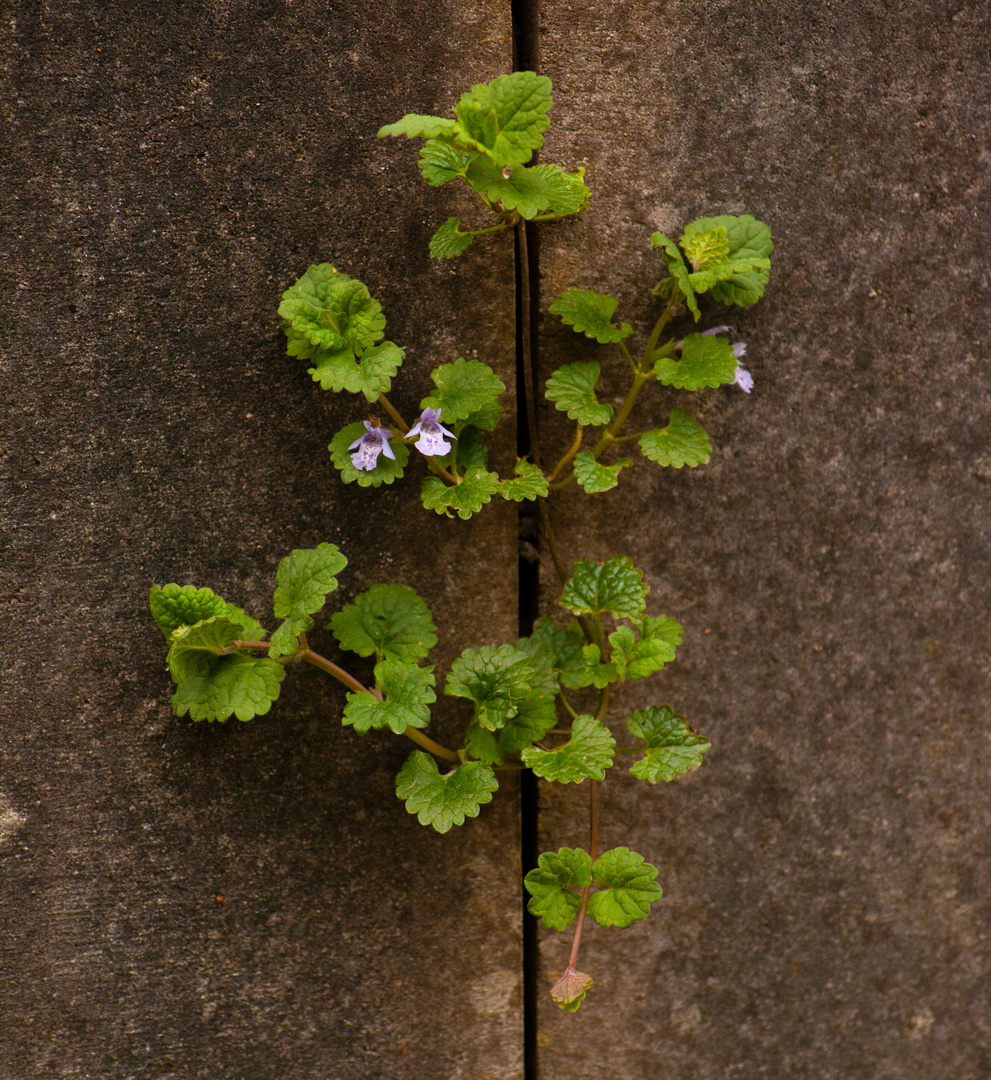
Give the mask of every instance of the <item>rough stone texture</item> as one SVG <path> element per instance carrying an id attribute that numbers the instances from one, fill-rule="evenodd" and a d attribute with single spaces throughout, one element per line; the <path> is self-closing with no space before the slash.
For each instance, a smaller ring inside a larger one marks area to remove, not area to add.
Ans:
<path id="1" fill-rule="evenodd" d="M 515 636 L 515 506 L 491 507 L 471 524 L 444 521 L 418 507 L 419 474 L 375 493 L 341 485 L 325 450 L 333 432 L 370 412 L 363 399 L 324 394 L 286 353 L 274 310 L 284 289 L 313 261 L 329 260 L 368 283 L 389 317 L 388 336 L 409 348 L 394 400 L 413 413 L 434 363 L 477 352 L 513 382 L 512 243 L 501 237 L 454 272 L 427 259 L 426 240 L 451 207 L 419 179 L 412 144 L 376 141 L 376 128 L 410 110 L 447 111 L 468 82 L 508 70 L 511 54 L 508 4 L 237 2 L 135 4 L 13 1 L 0 23 L 6 157 L 2 193 L 5 489 L 3 758 L 0 807 L 3 969 L 0 1076 L 61 1078 L 518 1077 L 520 1070 L 518 798 L 512 782 L 477 821 L 442 838 L 418 825 L 394 797 L 394 776 L 409 749 L 404 741 L 341 729 L 342 689 L 313 669 L 291 673 L 272 713 L 249 724 L 195 725 L 171 715 L 163 640 L 146 612 L 151 582 L 198 581 L 269 620 L 275 562 L 293 547 L 336 541 L 352 561 L 340 580 L 346 598 L 378 579 L 406 581 L 429 596 L 441 634 L 441 665 L 464 646 Z M 465 570 L 466 543 L 480 546 L 483 571 Z M 463 630 L 465 595 L 484 617 Z M 509 461 L 514 432 L 508 419 L 498 453 Z"/>
<path id="2" fill-rule="evenodd" d="M 709 467 L 677 471 L 649 467 L 565 525 L 578 500 L 562 498 L 557 520 L 569 556 L 631 553 L 651 583 L 650 610 L 674 615 L 688 628 L 680 658 L 659 681 L 627 688 L 619 706 L 669 700 L 714 741 L 708 762 L 695 775 L 657 790 L 620 776 L 603 784 L 603 847 L 626 843 L 660 865 L 665 894 L 657 914 L 627 931 L 592 929 L 580 963 L 597 981 L 578 1018 L 541 999 L 540 1076 L 688 1080 L 795 1076 L 818 1080 L 981 1080 L 991 1074 L 988 815 L 989 539 L 988 165 L 990 9 L 986 3 L 735 3 L 724 0 L 589 6 L 542 0 L 541 69 L 555 80 L 554 119 L 542 160 L 587 165 L 596 201 L 581 221 L 542 232 L 543 302 L 571 284 L 620 296 L 623 317 L 644 329 L 652 309 L 643 294 L 663 273 L 647 239 L 655 228 L 674 234 L 699 214 L 749 211 L 773 225 L 777 247 L 768 299 L 743 313 L 708 305 L 702 327 L 731 320 L 748 344 L 756 386 L 750 398 L 729 387 L 691 399 L 717 447 Z M 580 790 L 544 791 L 542 848 L 584 842 Z M 599 354 L 552 319 L 544 322 L 543 367 Z M 545 935 L 543 980 L 548 986 L 567 958 L 565 935 Z M 664 422 L 677 395 L 655 391 L 633 430 Z M 547 436 L 567 433 L 546 415 Z"/>

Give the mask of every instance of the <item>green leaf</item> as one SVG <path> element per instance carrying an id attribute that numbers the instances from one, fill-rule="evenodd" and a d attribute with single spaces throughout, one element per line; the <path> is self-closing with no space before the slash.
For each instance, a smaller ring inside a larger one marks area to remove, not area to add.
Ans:
<path id="1" fill-rule="evenodd" d="M 423 480 L 421 490 L 421 499 L 425 508 L 433 510 L 437 513 L 450 517 L 449 510 L 455 510 L 461 519 L 467 520 L 495 495 L 499 493 L 501 484 L 496 474 L 477 467 L 469 467 L 464 473 L 459 486 L 448 486 L 439 477 L 429 476 Z"/>
<path id="2" fill-rule="evenodd" d="M 445 694 L 470 699 L 475 703 L 477 719 L 481 726 L 489 730 L 499 730 L 517 713 L 529 694 L 534 672 L 534 666 L 527 652 L 513 645 L 506 644 L 498 647 L 484 646 L 479 649 L 467 648 L 453 664 L 445 686 Z"/>
<path id="3" fill-rule="evenodd" d="M 269 654 L 272 658 L 293 653 L 298 649 L 298 634 L 312 628 L 314 622 L 309 616 L 320 610 L 326 602 L 326 596 L 338 588 L 336 575 L 347 566 L 347 559 L 334 544 L 321 543 L 314 549 L 297 549 L 280 561 L 277 571 L 277 585 L 273 599 L 275 616 L 286 620 L 273 636 Z"/>
<path id="4" fill-rule="evenodd" d="M 486 431 L 494 431 L 502 415 L 503 406 L 495 399 L 489 401 L 480 408 L 471 412 L 464 420 L 460 421 L 462 427 L 470 426 Z"/>
<path id="5" fill-rule="evenodd" d="M 391 382 L 404 358 L 404 351 L 393 343 L 386 341 L 370 348 L 359 359 L 350 348 L 335 352 L 320 348 L 314 352 L 314 366 L 307 371 L 322 389 L 337 392 L 344 390 L 353 393 L 362 393 L 371 402 L 390 390 Z"/>
<path id="6" fill-rule="evenodd" d="M 431 375 L 437 389 L 435 393 L 424 398 L 421 402 L 421 410 L 428 407 L 442 410 L 444 424 L 448 426 L 468 418 L 474 413 L 491 408 L 506 387 L 489 366 L 479 361 L 459 359 L 453 363 L 438 366 Z"/>
<path id="7" fill-rule="evenodd" d="M 602 854 L 592 866 L 592 878 L 594 883 L 604 886 L 604 890 L 592 893 L 589 898 L 588 914 L 603 926 L 629 927 L 633 921 L 647 918 L 650 904 L 661 897 L 662 891 L 656 880 L 658 869 L 645 861 L 642 856 L 624 847 L 618 847 Z"/>
<path id="8" fill-rule="evenodd" d="M 516 646 L 530 657 L 532 670 L 530 685 L 531 689 L 538 689 L 548 697 L 555 697 L 559 691 L 558 676 L 555 666 L 555 657 L 544 641 L 537 637 L 533 636 L 517 639 Z"/>
<path id="9" fill-rule="evenodd" d="M 676 407 L 671 410 L 670 422 L 665 428 L 647 432 L 639 437 L 639 446 L 645 457 L 661 465 L 680 468 L 687 464 L 692 467 L 707 463 L 710 459 L 712 447 L 706 432 L 697 421 L 686 412 Z"/>
<path id="10" fill-rule="evenodd" d="M 357 482 L 361 487 L 378 486 L 382 484 L 390 484 L 396 479 L 402 477 L 409 458 L 409 448 L 394 432 L 390 444 L 396 459 L 391 459 L 382 454 L 378 458 L 376 466 L 373 470 L 359 470 L 353 464 L 351 454 L 350 445 L 366 433 L 363 423 L 359 421 L 348 425 L 335 435 L 328 447 L 334 465 L 341 473 L 342 480 L 346 483 Z"/>
<path id="11" fill-rule="evenodd" d="M 616 556 L 602 564 L 594 563 L 588 560 L 578 560 L 572 579 L 566 585 L 560 602 L 563 607 L 578 615 L 591 615 L 596 616 L 609 612 L 616 618 L 633 619 L 643 611 L 649 587 L 642 583 L 643 572 L 635 568 L 628 556 Z"/>
<path id="12" fill-rule="evenodd" d="M 530 640 L 539 643 L 550 655 L 553 669 L 558 675 L 563 685 L 570 687 L 578 687 L 583 667 L 583 650 L 585 639 L 579 624 L 573 620 L 562 628 L 551 618 L 541 618 L 535 623 Z"/>
<path id="13" fill-rule="evenodd" d="M 550 305 L 549 311 L 560 316 L 564 323 L 573 327 L 576 332 L 584 332 L 586 336 L 602 343 L 617 342 L 632 333 L 632 326 L 626 322 L 617 327 L 611 322 L 618 303 L 614 297 L 588 290 L 568 289 Z"/>
<path id="14" fill-rule="evenodd" d="M 601 780 L 612 763 L 616 743 L 607 728 L 592 716 L 585 714 L 577 717 L 573 722 L 569 741 L 558 749 L 548 751 L 532 746 L 522 751 L 521 757 L 524 764 L 532 769 L 536 775 L 548 780 L 561 783 L 580 782 L 586 778 Z"/>
<path id="15" fill-rule="evenodd" d="M 453 463 L 456 459 L 458 466 L 458 471 L 464 471 L 471 467 L 477 467 L 484 470 L 488 457 L 488 446 L 480 432 L 471 427 L 467 427 L 467 421 L 455 427 L 457 441 L 449 453 L 438 458 L 439 463 L 450 471 Z"/>
<path id="16" fill-rule="evenodd" d="M 429 250 L 431 257 L 438 259 L 452 258 L 459 255 L 472 243 L 475 233 L 459 231 L 459 220 L 458 216 L 451 216 L 434 233 L 429 242 Z"/>
<path id="17" fill-rule="evenodd" d="M 723 336 L 694 333 L 685 337 L 682 348 L 682 358 L 679 362 L 670 357 L 663 357 L 655 360 L 654 371 L 659 383 L 683 389 L 696 390 L 706 386 L 715 388 L 720 385 L 734 382 L 738 361 L 728 340 Z"/>
<path id="18" fill-rule="evenodd" d="M 557 853 L 549 852 L 539 855 L 537 868 L 528 872 L 524 879 L 524 884 L 531 897 L 528 903 L 528 911 L 542 920 L 544 926 L 551 929 L 563 930 L 572 923 L 580 907 L 580 891 L 591 883 L 591 857 L 582 849 L 560 848 Z"/>
<path id="19" fill-rule="evenodd" d="M 686 773 L 702 763 L 702 756 L 711 746 L 707 739 L 696 734 L 684 718 L 675 713 L 668 705 L 639 709 L 628 718 L 627 725 L 630 733 L 645 742 L 645 755 L 631 767 L 630 772 L 639 778 L 655 784 L 661 781 L 670 781 L 677 775 Z"/>
<path id="20" fill-rule="evenodd" d="M 642 679 L 662 669 L 665 664 L 675 659 L 677 647 L 681 642 L 682 627 L 667 615 L 656 618 L 645 617 L 636 627 L 637 633 L 629 626 L 622 626 L 608 636 L 612 649 L 611 660 L 616 666 L 620 680 L 627 678 Z"/>
<path id="21" fill-rule="evenodd" d="M 604 466 L 595 460 L 590 451 L 582 451 L 574 458 L 574 469 L 575 477 L 580 486 L 588 493 L 597 493 L 609 490 L 616 486 L 621 468 L 632 465 L 632 461 L 627 458 L 620 459 L 612 465 Z"/>
<path id="22" fill-rule="evenodd" d="M 430 649 L 437 644 L 436 628 L 427 605 L 413 589 L 401 584 L 375 584 L 333 615 L 328 625 L 342 648 L 365 658 L 374 654 L 381 660 L 412 661 L 427 656 Z"/>
<path id="23" fill-rule="evenodd" d="M 688 257 L 695 271 L 717 265 L 725 261 L 729 253 L 729 243 L 727 239 L 725 226 L 706 230 L 701 229 L 693 230 L 686 229 L 681 239 L 681 245 Z"/>
<path id="24" fill-rule="evenodd" d="M 421 668 L 415 664 L 396 660 L 385 660 L 376 664 L 374 672 L 376 683 L 385 697 L 381 701 L 369 692 L 348 693 L 342 721 L 344 725 L 351 725 L 361 734 L 373 729 L 389 729 L 400 735 L 408 728 L 423 728 L 428 725 L 430 717 L 429 705 L 435 701 L 433 666 Z"/>
<path id="25" fill-rule="evenodd" d="M 431 186 L 441 186 L 460 175 L 464 175 L 465 169 L 472 160 L 472 156 L 452 146 L 430 139 L 420 150 L 418 164 L 422 174 Z"/>
<path id="26" fill-rule="evenodd" d="M 452 120 L 429 115 L 415 114 L 406 114 L 398 121 L 381 127 L 376 136 L 380 138 L 406 136 L 411 139 L 419 137 L 430 139 L 453 136 L 457 124 Z"/>
<path id="27" fill-rule="evenodd" d="M 502 765 L 504 758 L 499 743 L 500 732 L 489 731 L 482 726 L 474 719 L 469 725 L 466 739 L 465 748 L 467 755 L 489 765 Z"/>
<path id="28" fill-rule="evenodd" d="M 242 639 L 243 627 L 240 623 L 226 616 L 215 616 L 188 627 L 182 627 L 173 632 L 171 647 L 168 654 L 168 662 L 172 679 L 177 684 L 188 678 L 207 675 L 218 657 L 232 654 L 231 646 L 235 640 Z"/>
<path id="29" fill-rule="evenodd" d="M 386 322 L 380 304 L 372 298 L 364 284 L 352 279 L 329 264 L 310 265 L 301 278 L 284 293 L 278 310 L 290 345 L 290 354 L 306 358 L 314 356 L 318 348 L 335 352 L 345 349 L 360 353 L 381 339 Z"/>
<path id="30" fill-rule="evenodd" d="M 471 164 L 465 175 L 474 190 L 501 204 L 508 211 L 517 210 L 522 217 L 529 220 L 544 212 L 565 216 L 579 212 L 587 203 L 591 194 L 583 182 L 584 168 L 575 174 L 568 174 L 558 165 L 517 166 L 508 178 L 503 176 L 502 170 L 487 159 L 479 157 Z"/>
<path id="31" fill-rule="evenodd" d="M 770 227 L 749 215 L 720 215 L 712 218 L 700 218 L 686 226 L 682 239 L 682 245 L 694 241 L 695 237 L 715 229 L 725 228 L 728 245 L 726 260 L 734 265 L 730 276 L 711 285 L 711 291 L 714 298 L 729 305 L 745 306 L 756 303 L 763 295 L 769 276 L 770 259 L 773 249 Z"/>
<path id="32" fill-rule="evenodd" d="M 598 689 L 602 689 L 606 686 L 618 680 L 619 676 L 618 666 L 614 663 L 602 663 L 599 646 L 595 644 L 585 644 L 582 649 L 582 668 L 577 681 L 579 687 L 594 686 Z"/>
<path id="33" fill-rule="evenodd" d="M 536 688 L 531 688 L 517 708 L 516 714 L 507 719 L 499 734 L 499 746 L 501 751 L 512 754 L 518 754 L 542 738 L 556 723 L 555 697 L 557 691 L 556 687 L 550 692 Z"/>
<path id="34" fill-rule="evenodd" d="M 675 286 L 680 290 L 689 309 L 692 313 L 696 322 L 700 319 L 700 313 L 691 282 L 688 268 L 679 249 L 671 239 L 659 232 L 654 232 L 651 237 L 651 245 L 656 249 L 660 249 L 665 260 L 670 274 Z M 660 288 L 654 290 L 655 295 Z"/>
<path id="35" fill-rule="evenodd" d="M 397 777 L 396 791 L 399 798 L 404 800 L 408 813 L 417 814 L 420 824 L 431 825 L 438 833 L 446 833 L 454 825 L 462 825 L 466 817 L 476 817 L 482 804 L 489 803 L 498 787 L 493 771 L 487 765 L 475 761 L 463 763 L 447 775 L 441 775 L 433 758 L 420 751 L 414 751 L 409 757 Z"/>
<path id="36" fill-rule="evenodd" d="M 551 105 L 551 79 L 524 71 L 499 76 L 487 84 L 477 84 L 462 96 L 454 110 L 458 120 L 456 137 L 461 144 L 484 154 L 500 166 L 510 166 L 529 161 L 533 150 L 543 145 L 542 133 L 550 123 L 546 115 Z"/>
<path id="37" fill-rule="evenodd" d="M 194 721 L 226 721 L 232 714 L 242 721 L 247 721 L 258 715 L 265 715 L 279 695 L 281 682 L 285 675 L 284 666 L 266 658 L 255 658 L 241 651 L 215 658 L 206 674 L 185 679 L 179 683 L 172 699 L 172 707 L 179 717 L 189 714 Z"/>
<path id="38" fill-rule="evenodd" d="M 518 459 L 515 468 L 515 478 L 507 479 L 502 481 L 500 492 L 505 499 L 520 502 L 524 500 L 532 501 L 541 496 L 546 496 L 548 491 L 548 484 L 542 470 L 536 465 L 523 459 Z"/>
<path id="39" fill-rule="evenodd" d="M 557 409 L 566 412 L 569 418 L 584 426 L 605 426 L 612 420 L 613 410 L 611 405 L 597 402 L 594 390 L 600 376 L 600 366 L 595 360 L 565 365 L 553 372 L 546 384 L 545 397 L 555 403 Z"/>
<path id="40" fill-rule="evenodd" d="M 259 640 L 267 633 L 258 622 L 250 617 L 240 608 L 227 602 L 207 588 L 198 588 L 191 584 L 180 586 L 173 582 L 161 587 L 155 585 L 150 588 L 149 605 L 153 617 L 165 636 L 171 640 L 174 631 L 185 626 L 190 626 L 215 616 L 222 615 L 240 624 L 243 632 L 240 637 L 245 640 Z"/>

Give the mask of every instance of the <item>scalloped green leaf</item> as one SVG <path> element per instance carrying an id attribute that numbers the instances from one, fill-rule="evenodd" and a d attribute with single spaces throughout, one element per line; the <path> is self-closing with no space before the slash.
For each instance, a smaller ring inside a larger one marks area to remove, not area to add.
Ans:
<path id="1" fill-rule="evenodd" d="M 738 361 L 728 340 L 722 336 L 694 333 L 685 337 L 682 347 L 682 358 L 680 362 L 670 357 L 663 357 L 655 360 L 654 373 L 660 383 L 682 389 L 697 390 L 707 386 L 713 388 L 735 381 Z"/>
<path id="2" fill-rule="evenodd" d="M 545 212 L 565 216 L 579 212 L 586 206 L 591 194 L 583 181 L 584 168 L 573 174 L 566 173 L 560 166 L 549 164 L 533 166 L 518 166 L 505 178 L 501 169 L 489 160 L 479 156 L 467 170 L 466 178 L 476 191 L 501 204 L 508 211 L 517 211 L 525 219 L 529 220 Z"/>
<path id="3" fill-rule="evenodd" d="M 449 137 L 454 136 L 457 124 L 454 120 L 423 114 L 406 114 L 399 121 L 380 127 L 377 134 L 378 138 L 405 136 L 409 138 L 419 138 L 434 139 L 440 137 Z"/>
<path id="4" fill-rule="evenodd" d="M 572 579 L 566 584 L 560 603 L 563 607 L 577 615 L 599 615 L 610 612 L 615 618 L 634 619 L 643 612 L 649 587 L 643 584 L 643 572 L 634 567 L 628 556 L 616 556 L 601 564 L 585 560 L 578 560 Z"/>
<path id="5" fill-rule="evenodd" d="M 463 176 L 474 156 L 448 144 L 431 139 L 424 144 L 419 153 L 418 165 L 423 176 L 431 186 L 440 186 L 459 176 Z"/>
<path id="6" fill-rule="evenodd" d="M 579 623 L 574 620 L 564 626 L 560 626 L 551 618 L 541 618 L 536 621 L 530 640 L 539 644 L 550 656 L 552 668 L 565 687 L 578 687 L 583 667 L 583 648 L 586 643 Z"/>
<path id="7" fill-rule="evenodd" d="M 189 678 L 207 675 L 212 669 L 217 658 L 226 655 L 231 655 L 231 647 L 234 640 L 242 639 L 243 625 L 227 616 L 214 616 L 188 627 L 180 627 L 170 636 L 172 641 L 167 660 L 173 681 L 177 684 Z"/>
<path id="8" fill-rule="evenodd" d="M 368 349 L 360 358 L 349 348 L 334 352 L 324 349 L 317 349 L 314 353 L 314 366 L 307 369 L 313 380 L 319 383 L 322 389 L 337 392 L 362 393 L 370 403 L 391 389 L 391 381 L 404 360 L 404 351 L 393 343 L 386 341 Z"/>
<path id="9" fill-rule="evenodd" d="M 562 848 L 555 852 L 545 852 L 538 857 L 538 866 L 525 875 L 524 884 L 531 897 L 528 903 L 528 912 L 542 920 L 544 926 L 551 929 L 563 930 L 572 923 L 580 907 L 580 892 L 591 883 L 591 859 L 587 852 L 580 849 Z"/>
<path id="10" fill-rule="evenodd" d="M 672 409 L 669 423 L 665 428 L 646 432 L 638 440 L 640 449 L 644 456 L 660 465 L 679 468 L 685 465 L 692 467 L 707 463 L 710 459 L 712 448 L 707 434 L 700 424 L 688 413 L 676 407 Z"/>
<path id="11" fill-rule="evenodd" d="M 624 467 L 632 465 L 631 459 L 623 458 L 611 465 L 605 466 L 596 461 L 590 451 L 582 451 L 574 458 L 574 474 L 579 485 L 588 493 L 600 493 L 611 489 L 617 485 L 619 472 Z"/>
<path id="12" fill-rule="evenodd" d="M 629 769 L 632 774 L 653 784 L 671 779 L 701 765 L 703 756 L 711 748 L 709 740 L 697 734 L 682 716 L 676 714 L 670 706 L 664 705 L 637 710 L 627 719 L 627 726 L 632 735 L 645 741 L 645 754 Z"/>
<path id="13" fill-rule="evenodd" d="M 401 584 L 375 584 L 333 615 L 328 625 L 342 648 L 364 657 L 376 655 L 379 660 L 413 661 L 427 656 L 430 649 L 437 644 L 436 628 L 427 604 L 412 588 Z"/>
<path id="14" fill-rule="evenodd" d="M 661 251 L 674 284 L 681 292 L 688 308 L 692 313 L 695 321 L 699 321 L 700 313 L 691 282 L 688 268 L 680 251 L 675 242 L 660 232 L 654 232 L 650 239 L 652 247 Z M 659 294 L 660 285 L 653 292 Z"/>
<path id="15" fill-rule="evenodd" d="M 373 470 L 359 470 L 354 466 L 349 448 L 354 441 L 365 434 L 365 428 L 363 422 L 358 421 L 347 426 L 335 435 L 328 447 L 334 465 L 341 473 L 341 480 L 346 483 L 357 482 L 361 487 L 378 486 L 382 484 L 390 484 L 402 476 L 409 459 L 409 448 L 394 432 L 389 442 L 395 455 L 395 459 L 391 459 L 382 454 L 378 458 L 376 466 Z"/>
<path id="16" fill-rule="evenodd" d="M 225 616 L 241 625 L 243 632 L 240 636 L 245 640 L 259 640 L 267 633 L 260 624 L 235 605 L 229 603 L 208 588 L 199 588 L 191 584 L 180 586 L 173 582 L 161 587 L 153 584 L 149 593 L 149 605 L 153 618 L 167 639 L 171 640 L 173 632 L 183 626 L 191 626 L 215 616 Z"/>
<path id="17" fill-rule="evenodd" d="M 623 322 L 617 328 L 612 321 L 618 302 L 615 298 L 589 290 L 573 289 L 565 290 L 549 307 L 550 312 L 559 316 L 565 324 L 593 339 L 605 344 L 619 341 L 632 333 L 632 325 Z"/>
<path id="18" fill-rule="evenodd" d="M 515 468 L 515 477 L 502 480 L 500 493 L 505 499 L 520 502 L 525 500 L 532 501 L 539 497 L 546 496 L 548 492 L 548 483 L 541 469 L 536 465 L 523 459 L 518 459 Z"/>
<path id="19" fill-rule="evenodd" d="M 425 508 L 450 517 L 449 510 L 454 510 L 462 520 L 467 520 L 500 491 L 501 483 L 496 474 L 477 467 L 469 467 L 464 473 L 459 486 L 449 486 L 437 476 L 424 477 L 421 488 L 421 499 Z"/>
<path id="20" fill-rule="evenodd" d="M 532 746 L 522 751 L 521 759 L 536 775 L 549 781 L 562 783 L 579 782 L 587 778 L 601 780 L 612 763 L 616 744 L 608 729 L 591 715 L 582 714 L 573 721 L 570 740 L 562 746 L 553 750 L 545 750 Z"/>
<path id="21" fill-rule="evenodd" d="M 598 402 L 594 390 L 601 373 L 600 365 L 594 361 L 584 361 L 565 365 L 553 372 L 546 384 L 545 397 L 554 403 L 557 409 L 566 412 L 569 418 L 584 426 L 606 426 L 611 420 L 614 412 L 611 405 Z"/>
<path id="22" fill-rule="evenodd" d="M 338 586 L 336 575 L 346 567 L 347 559 L 334 544 L 322 543 L 313 549 L 297 549 L 280 561 L 277 571 L 277 585 L 273 599 L 275 616 L 286 620 L 273 635 L 269 654 L 272 658 L 293 653 L 298 649 L 298 635 L 311 629 L 314 624 L 310 617 L 324 606 L 328 594 L 336 590 Z"/>
<path id="23" fill-rule="evenodd" d="M 714 282 L 711 286 L 711 293 L 714 298 L 729 305 L 746 306 L 756 303 L 763 296 L 770 274 L 770 257 L 774 249 L 770 227 L 750 215 L 720 215 L 715 217 L 697 219 L 687 225 L 682 237 L 682 243 L 692 242 L 697 235 L 716 229 L 725 228 L 728 245 L 727 262 L 734 264 L 733 271 L 727 278 Z"/>
<path id="24" fill-rule="evenodd" d="M 476 84 L 460 98 L 455 108 L 457 123 L 456 139 L 466 147 L 481 152 L 500 166 L 512 166 L 529 161 L 533 151 L 543 145 L 542 133 L 550 123 L 546 114 L 552 104 L 550 79 L 527 70 L 499 76 L 487 84 Z"/>
<path id="25" fill-rule="evenodd" d="M 381 339 L 386 323 L 380 303 L 371 297 L 366 286 L 327 263 L 310 266 L 298 281 L 284 292 L 278 309 L 288 341 L 290 355 L 310 358 L 320 349 L 336 352 L 347 349 L 359 354 Z"/>
<path id="26" fill-rule="evenodd" d="M 499 785 L 491 768 L 478 761 L 465 762 L 447 774 L 441 774 L 433 758 L 420 751 L 413 751 L 398 774 L 396 788 L 398 797 L 404 801 L 408 812 L 417 815 L 420 824 L 431 825 L 438 833 L 446 833 L 454 825 L 462 825 L 467 817 L 476 818 L 482 804 L 490 802 Z"/>
<path id="27" fill-rule="evenodd" d="M 584 645 L 582 649 L 582 667 L 577 680 L 577 686 L 582 687 L 593 686 L 600 690 L 619 679 L 619 672 L 616 664 L 611 662 L 603 663 L 599 646 L 593 643 Z"/>
<path id="28" fill-rule="evenodd" d="M 463 232 L 459 230 L 459 220 L 458 216 L 451 216 L 433 234 L 429 242 L 429 252 L 432 258 L 443 259 L 459 256 L 474 240 L 474 232 Z"/>
<path id="29" fill-rule="evenodd" d="M 617 847 L 602 854 L 594 863 L 591 870 L 593 882 L 604 887 L 602 891 L 594 892 L 589 897 L 588 914 L 602 926 L 629 927 L 633 921 L 645 919 L 649 915 L 650 904 L 661 898 L 662 891 L 656 880 L 658 869 L 645 861 L 643 857 L 625 847 Z"/>
<path id="30" fill-rule="evenodd" d="M 507 387 L 488 365 L 476 360 L 459 359 L 453 363 L 440 365 L 430 374 L 437 390 L 421 400 L 421 410 L 428 407 L 442 410 L 445 425 L 467 420 L 474 413 L 483 412 L 497 403 L 498 397 Z"/>
<path id="31" fill-rule="evenodd" d="M 535 671 L 531 657 L 527 652 L 511 644 L 507 644 L 497 647 L 487 646 L 465 649 L 453 664 L 445 685 L 445 694 L 469 699 L 474 702 L 476 717 L 480 725 L 488 730 L 499 730 L 517 713 L 529 694 Z"/>
<path id="32" fill-rule="evenodd" d="M 374 671 L 376 683 L 384 696 L 382 701 L 369 692 L 352 692 L 347 694 L 347 702 L 342 719 L 342 724 L 352 726 L 361 734 L 373 729 L 389 729 L 398 734 L 403 734 L 407 728 L 423 728 L 428 725 L 430 717 L 429 705 L 435 701 L 433 666 L 420 667 L 415 664 L 396 660 L 383 660 L 376 664 Z"/>
<path id="33" fill-rule="evenodd" d="M 730 248 L 725 226 L 710 229 L 685 230 L 681 240 L 681 245 L 695 271 L 708 268 L 726 261 Z"/>
<path id="34" fill-rule="evenodd" d="M 625 678 L 642 679 L 662 669 L 665 664 L 675 659 L 677 647 L 681 642 L 682 628 L 674 619 L 667 616 L 655 618 L 646 617 L 636 625 L 635 630 L 628 626 L 622 626 L 608 636 L 612 647 L 611 660 L 615 665 L 621 682 Z"/>

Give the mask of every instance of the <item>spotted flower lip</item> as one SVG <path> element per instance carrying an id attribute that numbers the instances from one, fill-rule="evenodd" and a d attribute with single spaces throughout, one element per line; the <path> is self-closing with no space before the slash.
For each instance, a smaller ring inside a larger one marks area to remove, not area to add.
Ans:
<path id="1" fill-rule="evenodd" d="M 418 435 L 419 437 L 415 445 L 420 452 L 427 456 L 442 456 L 450 452 L 451 446 L 445 437 L 456 440 L 456 436 L 438 422 L 442 409 L 433 409 L 428 407 L 424 409 L 419 420 L 409 431 L 406 436 L 407 440 Z"/>
<path id="2" fill-rule="evenodd" d="M 356 450 L 351 458 L 353 466 L 357 469 L 370 471 L 375 468 L 380 454 L 384 453 L 386 457 L 395 460 L 395 454 L 389 443 L 392 433 L 389 428 L 375 426 L 368 420 L 363 422 L 367 433 L 350 444 L 347 450 Z"/>

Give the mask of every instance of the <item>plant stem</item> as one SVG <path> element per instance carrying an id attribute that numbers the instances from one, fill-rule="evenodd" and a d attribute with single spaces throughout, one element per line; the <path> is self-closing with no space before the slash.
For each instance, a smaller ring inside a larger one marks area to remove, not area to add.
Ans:
<path id="1" fill-rule="evenodd" d="M 409 427 L 395 408 L 383 393 L 379 395 L 378 402 L 386 411 L 399 428 L 402 435 L 404 436 L 409 432 Z"/>
<path id="2" fill-rule="evenodd" d="M 598 831 L 598 781 L 590 779 L 589 814 L 590 821 L 589 852 L 591 861 L 594 865 L 597 853 Z M 568 963 L 568 970 L 575 970 L 585 916 L 591 888 L 591 883 L 583 889 L 576 928 L 571 952 Z"/>
<path id="3" fill-rule="evenodd" d="M 581 446 L 583 435 L 583 426 L 578 423 L 576 437 L 571 447 L 556 465 L 551 473 L 546 478 L 548 483 L 552 482 L 561 470 L 577 453 Z"/>

